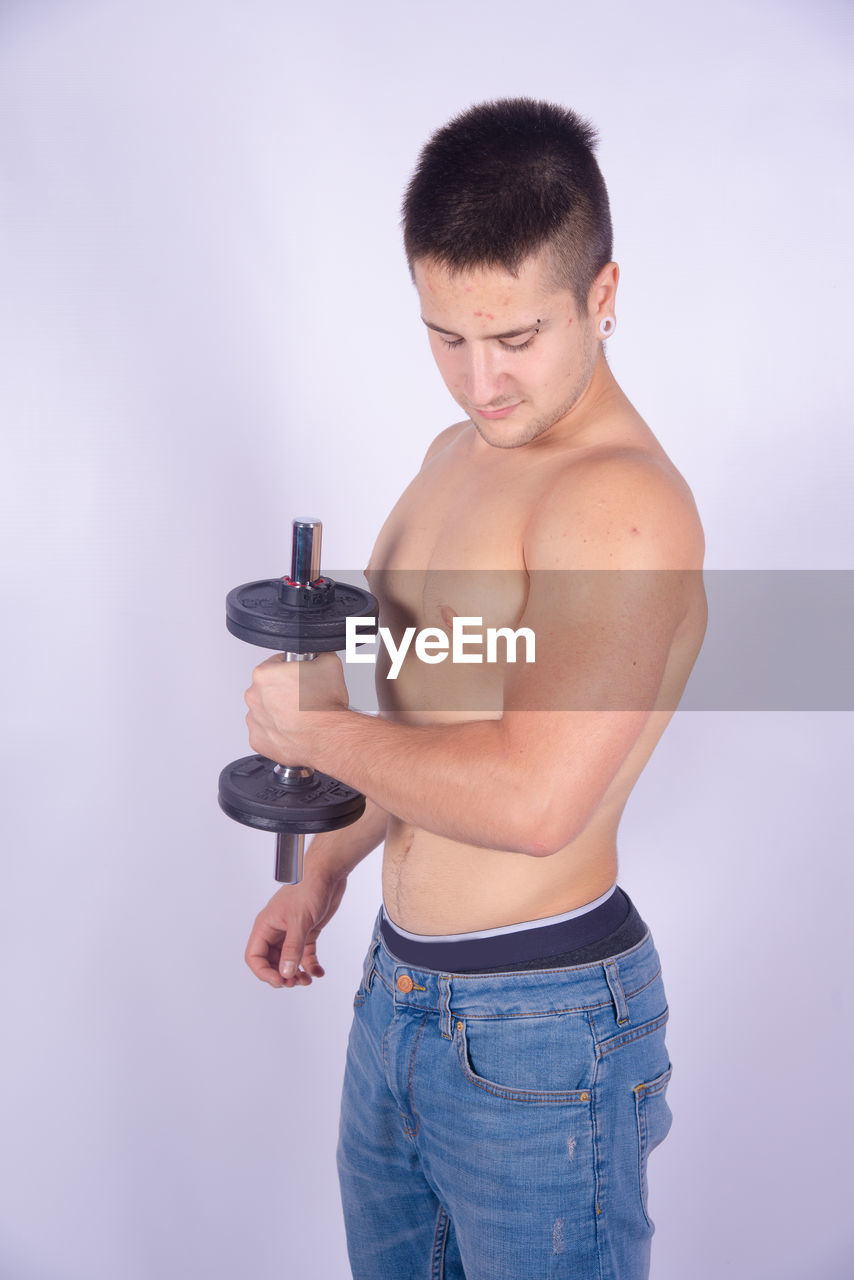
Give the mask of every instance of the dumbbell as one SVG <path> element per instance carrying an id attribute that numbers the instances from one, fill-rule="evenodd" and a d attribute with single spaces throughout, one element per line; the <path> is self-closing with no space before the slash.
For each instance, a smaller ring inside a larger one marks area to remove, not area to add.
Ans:
<path id="1" fill-rule="evenodd" d="M 316 520 L 294 520 L 290 576 L 246 583 L 229 592 L 226 601 L 226 626 L 233 635 L 250 643 L 283 652 L 283 661 L 310 661 L 318 653 L 345 649 L 347 616 L 377 620 L 378 607 L 375 597 L 365 590 L 320 575 L 322 523 Z M 356 821 L 365 810 L 365 797 L 356 790 L 320 772 L 299 764 L 281 765 L 257 754 L 233 761 L 219 775 L 218 802 L 224 813 L 241 824 L 277 833 L 275 880 L 293 884 L 302 880 L 305 835 L 342 828 Z"/>

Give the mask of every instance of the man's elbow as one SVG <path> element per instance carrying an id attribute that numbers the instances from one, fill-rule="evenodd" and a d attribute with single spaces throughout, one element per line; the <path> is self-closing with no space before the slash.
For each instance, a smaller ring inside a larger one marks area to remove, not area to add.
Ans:
<path id="1" fill-rule="evenodd" d="M 580 835 L 587 821 L 578 821 L 576 817 L 563 812 L 551 815 L 545 810 L 536 806 L 530 806 L 516 830 L 515 850 L 527 856 L 538 858 L 550 857 L 566 848 Z"/>
<path id="2" fill-rule="evenodd" d="M 602 795 L 591 787 L 588 778 L 577 776 L 556 760 L 550 768 L 548 763 L 541 760 L 536 768 L 513 768 L 511 778 L 505 774 L 501 781 L 500 800 L 502 815 L 502 847 L 535 858 L 550 857 L 563 850 L 580 836 L 592 818 Z"/>

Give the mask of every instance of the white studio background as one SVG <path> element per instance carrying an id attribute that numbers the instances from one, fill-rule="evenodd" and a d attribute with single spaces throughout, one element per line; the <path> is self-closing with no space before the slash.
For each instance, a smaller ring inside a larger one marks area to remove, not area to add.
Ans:
<path id="1" fill-rule="evenodd" d="M 222 818 L 214 802 L 218 769 L 246 750 L 241 695 L 259 654 L 225 633 L 222 598 L 235 583 L 286 571 L 291 517 L 318 514 L 325 520 L 325 567 L 361 569 L 380 523 L 438 430 L 458 415 L 433 369 L 400 249 L 398 202 L 421 143 L 454 112 L 487 97 L 527 94 L 571 104 L 598 125 L 623 275 L 611 359 L 619 380 L 692 484 L 706 525 L 711 568 L 852 568 L 850 407 L 852 12 L 843 2 L 577 3 L 556 0 L 298 5 L 270 0 L 7 1 L 0 6 L 0 306 L 3 418 L 3 819 L 0 1275 L 6 1280 L 233 1280 L 254 1274 L 324 1280 L 347 1275 L 334 1165 L 338 1096 L 351 1000 L 379 896 L 378 855 L 359 869 L 321 951 L 329 976 L 306 991 L 275 992 L 255 982 L 241 960 L 252 918 L 273 890 L 271 841 Z M 655 1280 L 840 1280 L 851 1273 L 849 1035 L 845 1021 L 850 900 L 852 715 L 781 712 L 678 714 L 638 788 L 622 828 L 623 881 L 655 929 L 671 997 L 674 1131 L 651 1163 Z"/>

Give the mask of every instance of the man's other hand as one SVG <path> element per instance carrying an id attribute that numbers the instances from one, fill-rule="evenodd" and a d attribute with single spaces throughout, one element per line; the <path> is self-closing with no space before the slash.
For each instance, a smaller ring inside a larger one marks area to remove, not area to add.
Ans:
<path id="1" fill-rule="evenodd" d="M 246 962 L 257 978 L 275 987 L 309 986 L 314 979 L 325 975 L 316 955 L 316 943 L 319 933 L 338 908 L 347 884 L 346 877 L 331 878 L 317 872 L 309 872 L 300 884 L 282 886 L 257 916 L 245 952 Z"/>

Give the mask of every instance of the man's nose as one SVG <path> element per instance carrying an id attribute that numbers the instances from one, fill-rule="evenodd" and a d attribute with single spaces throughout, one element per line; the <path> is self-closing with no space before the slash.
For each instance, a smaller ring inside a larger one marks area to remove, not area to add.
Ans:
<path id="1" fill-rule="evenodd" d="M 482 348 L 473 343 L 468 350 L 468 366 L 466 372 L 466 396 L 475 407 L 485 409 L 495 400 L 500 397 L 503 372 L 500 366 L 500 358 L 486 346 Z"/>

